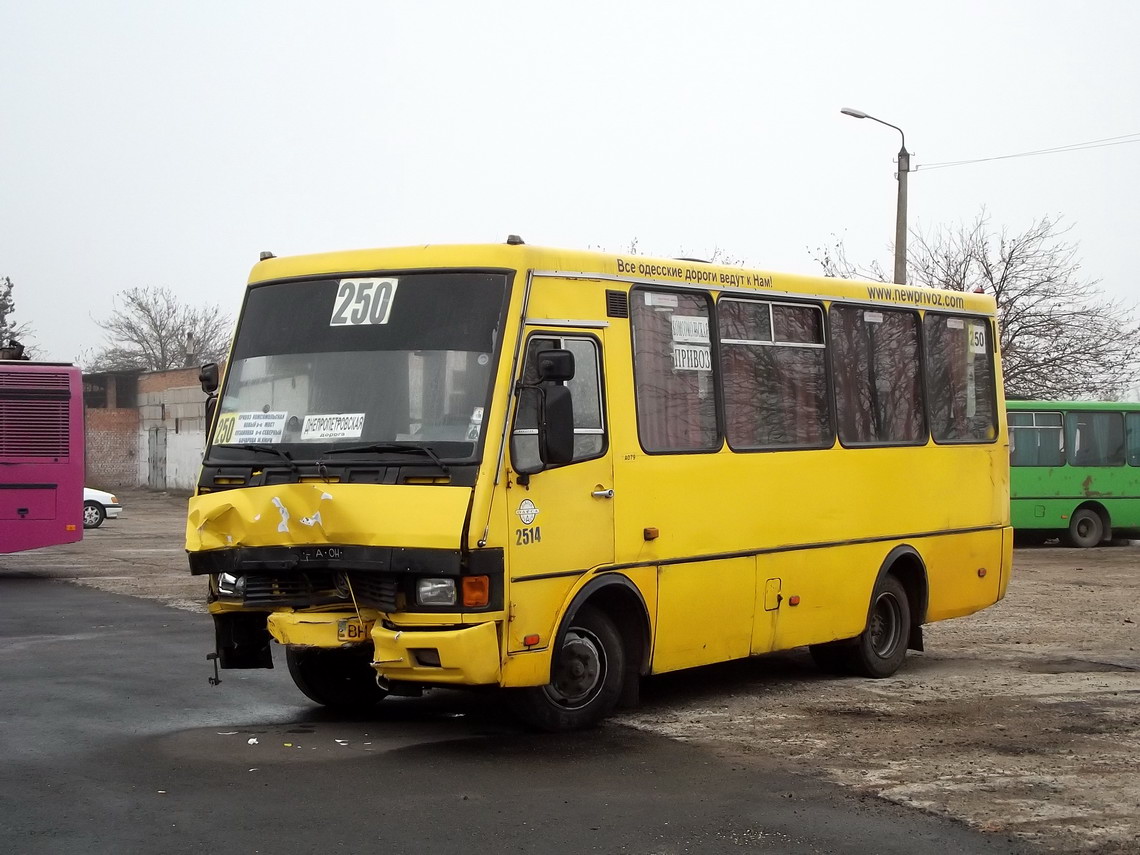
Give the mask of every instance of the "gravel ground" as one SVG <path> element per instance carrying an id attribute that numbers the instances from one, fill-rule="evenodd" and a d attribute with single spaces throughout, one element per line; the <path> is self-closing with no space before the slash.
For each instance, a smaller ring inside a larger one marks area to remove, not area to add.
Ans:
<path id="1" fill-rule="evenodd" d="M 1056 852 L 1140 852 L 1140 637 L 1136 631 L 1140 618 L 1140 546 L 1083 550 L 1046 547 L 1016 551 L 1015 572 L 1006 599 L 983 613 L 926 627 L 925 653 L 913 655 L 894 677 L 878 681 L 820 676 L 802 651 L 706 670 L 724 673 L 663 677 L 639 710 L 621 717 L 624 724 L 708 745 L 724 755 L 784 755 L 797 766 L 859 790 L 935 813 L 954 816 L 980 828 L 1014 834 Z"/>
<path id="2" fill-rule="evenodd" d="M 646 680 L 640 708 L 616 717 L 621 724 L 703 745 L 743 763 L 753 754 L 786 759 L 788 766 L 915 808 L 958 818 L 976 827 L 1017 835 L 1053 852 L 1140 852 L 1140 634 L 1140 545 L 1079 550 L 1051 546 L 1016 550 L 1014 575 L 1005 601 L 977 615 L 927 626 L 925 654 L 913 654 L 895 677 L 877 681 L 822 676 L 801 650 Z M 158 600 L 172 607 L 204 612 L 204 580 L 188 575 L 182 544 L 185 497 L 130 491 L 119 494 L 126 507 L 123 517 L 86 533 L 84 542 L 0 558 L 0 570 L 48 575 L 109 591 Z"/>

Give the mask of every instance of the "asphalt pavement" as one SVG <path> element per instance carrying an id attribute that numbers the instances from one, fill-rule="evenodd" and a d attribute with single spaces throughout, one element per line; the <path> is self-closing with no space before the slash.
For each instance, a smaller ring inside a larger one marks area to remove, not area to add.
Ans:
<path id="1" fill-rule="evenodd" d="M 1014 841 L 782 770 L 785 764 L 759 756 L 732 764 L 696 746 L 610 724 L 590 732 L 554 736 L 527 732 L 508 719 L 494 693 L 434 692 L 417 699 L 389 698 L 367 719 L 344 718 L 311 706 L 292 685 L 280 656 L 274 671 L 224 671 L 220 687 L 208 684 L 212 626 L 208 617 L 153 602 L 78 586 L 21 565 L 20 556 L 5 556 L 0 565 L 0 850 L 16 853 L 316 853 L 349 852 L 719 853 L 733 851 L 793 853 L 1005 853 L 1026 851 Z"/>

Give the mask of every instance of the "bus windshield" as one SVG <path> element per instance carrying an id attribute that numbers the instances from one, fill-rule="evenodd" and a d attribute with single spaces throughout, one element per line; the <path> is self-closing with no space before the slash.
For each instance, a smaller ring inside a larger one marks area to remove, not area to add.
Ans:
<path id="1" fill-rule="evenodd" d="M 248 458 L 249 446 L 270 446 L 297 460 L 314 460 L 334 450 L 362 453 L 399 451 L 399 444 L 429 448 L 442 459 L 470 461 L 479 455 L 509 276 L 502 272 L 448 272 L 381 275 L 272 283 L 251 287 L 244 307 L 221 400 L 210 456 L 222 462 Z"/>

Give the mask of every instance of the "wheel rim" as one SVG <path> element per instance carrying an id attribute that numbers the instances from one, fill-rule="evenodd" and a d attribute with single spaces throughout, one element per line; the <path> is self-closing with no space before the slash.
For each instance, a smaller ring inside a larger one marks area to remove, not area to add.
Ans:
<path id="1" fill-rule="evenodd" d="M 572 627 L 566 635 L 551 682 L 544 687 L 547 695 L 556 704 L 567 709 L 580 709 L 588 705 L 598 694 L 605 681 L 607 662 L 604 646 L 595 634 L 582 628 Z"/>
<path id="2" fill-rule="evenodd" d="M 896 597 L 890 593 L 883 593 L 877 599 L 871 616 L 869 636 L 871 647 L 875 654 L 882 658 L 888 658 L 896 651 L 902 633 L 901 606 Z"/>
<path id="3" fill-rule="evenodd" d="M 1076 531 L 1079 538 L 1087 540 L 1092 538 L 1097 527 L 1093 520 L 1087 516 L 1077 521 Z"/>
<path id="4" fill-rule="evenodd" d="M 87 525 L 93 525 L 98 521 L 99 517 L 98 509 L 92 506 L 85 506 L 84 511 L 84 523 Z"/>

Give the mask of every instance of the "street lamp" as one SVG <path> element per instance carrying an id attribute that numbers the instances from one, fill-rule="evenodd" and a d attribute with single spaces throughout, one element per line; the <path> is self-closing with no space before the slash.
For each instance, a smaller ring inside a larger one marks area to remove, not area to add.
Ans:
<path id="1" fill-rule="evenodd" d="M 901 128 L 870 115 L 862 111 L 851 108 L 842 108 L 840 113 L 859 119 L 869 119 L 897 130 L 902 138 L 902 142 L 898 157 L 898 195 L 896 221 L 894 280 L 895 284 L 905 284 L 906 274 L 907 208 L 907 175 L 910 170 L 910 155 L 905 146 L 905 135 Z"/>

